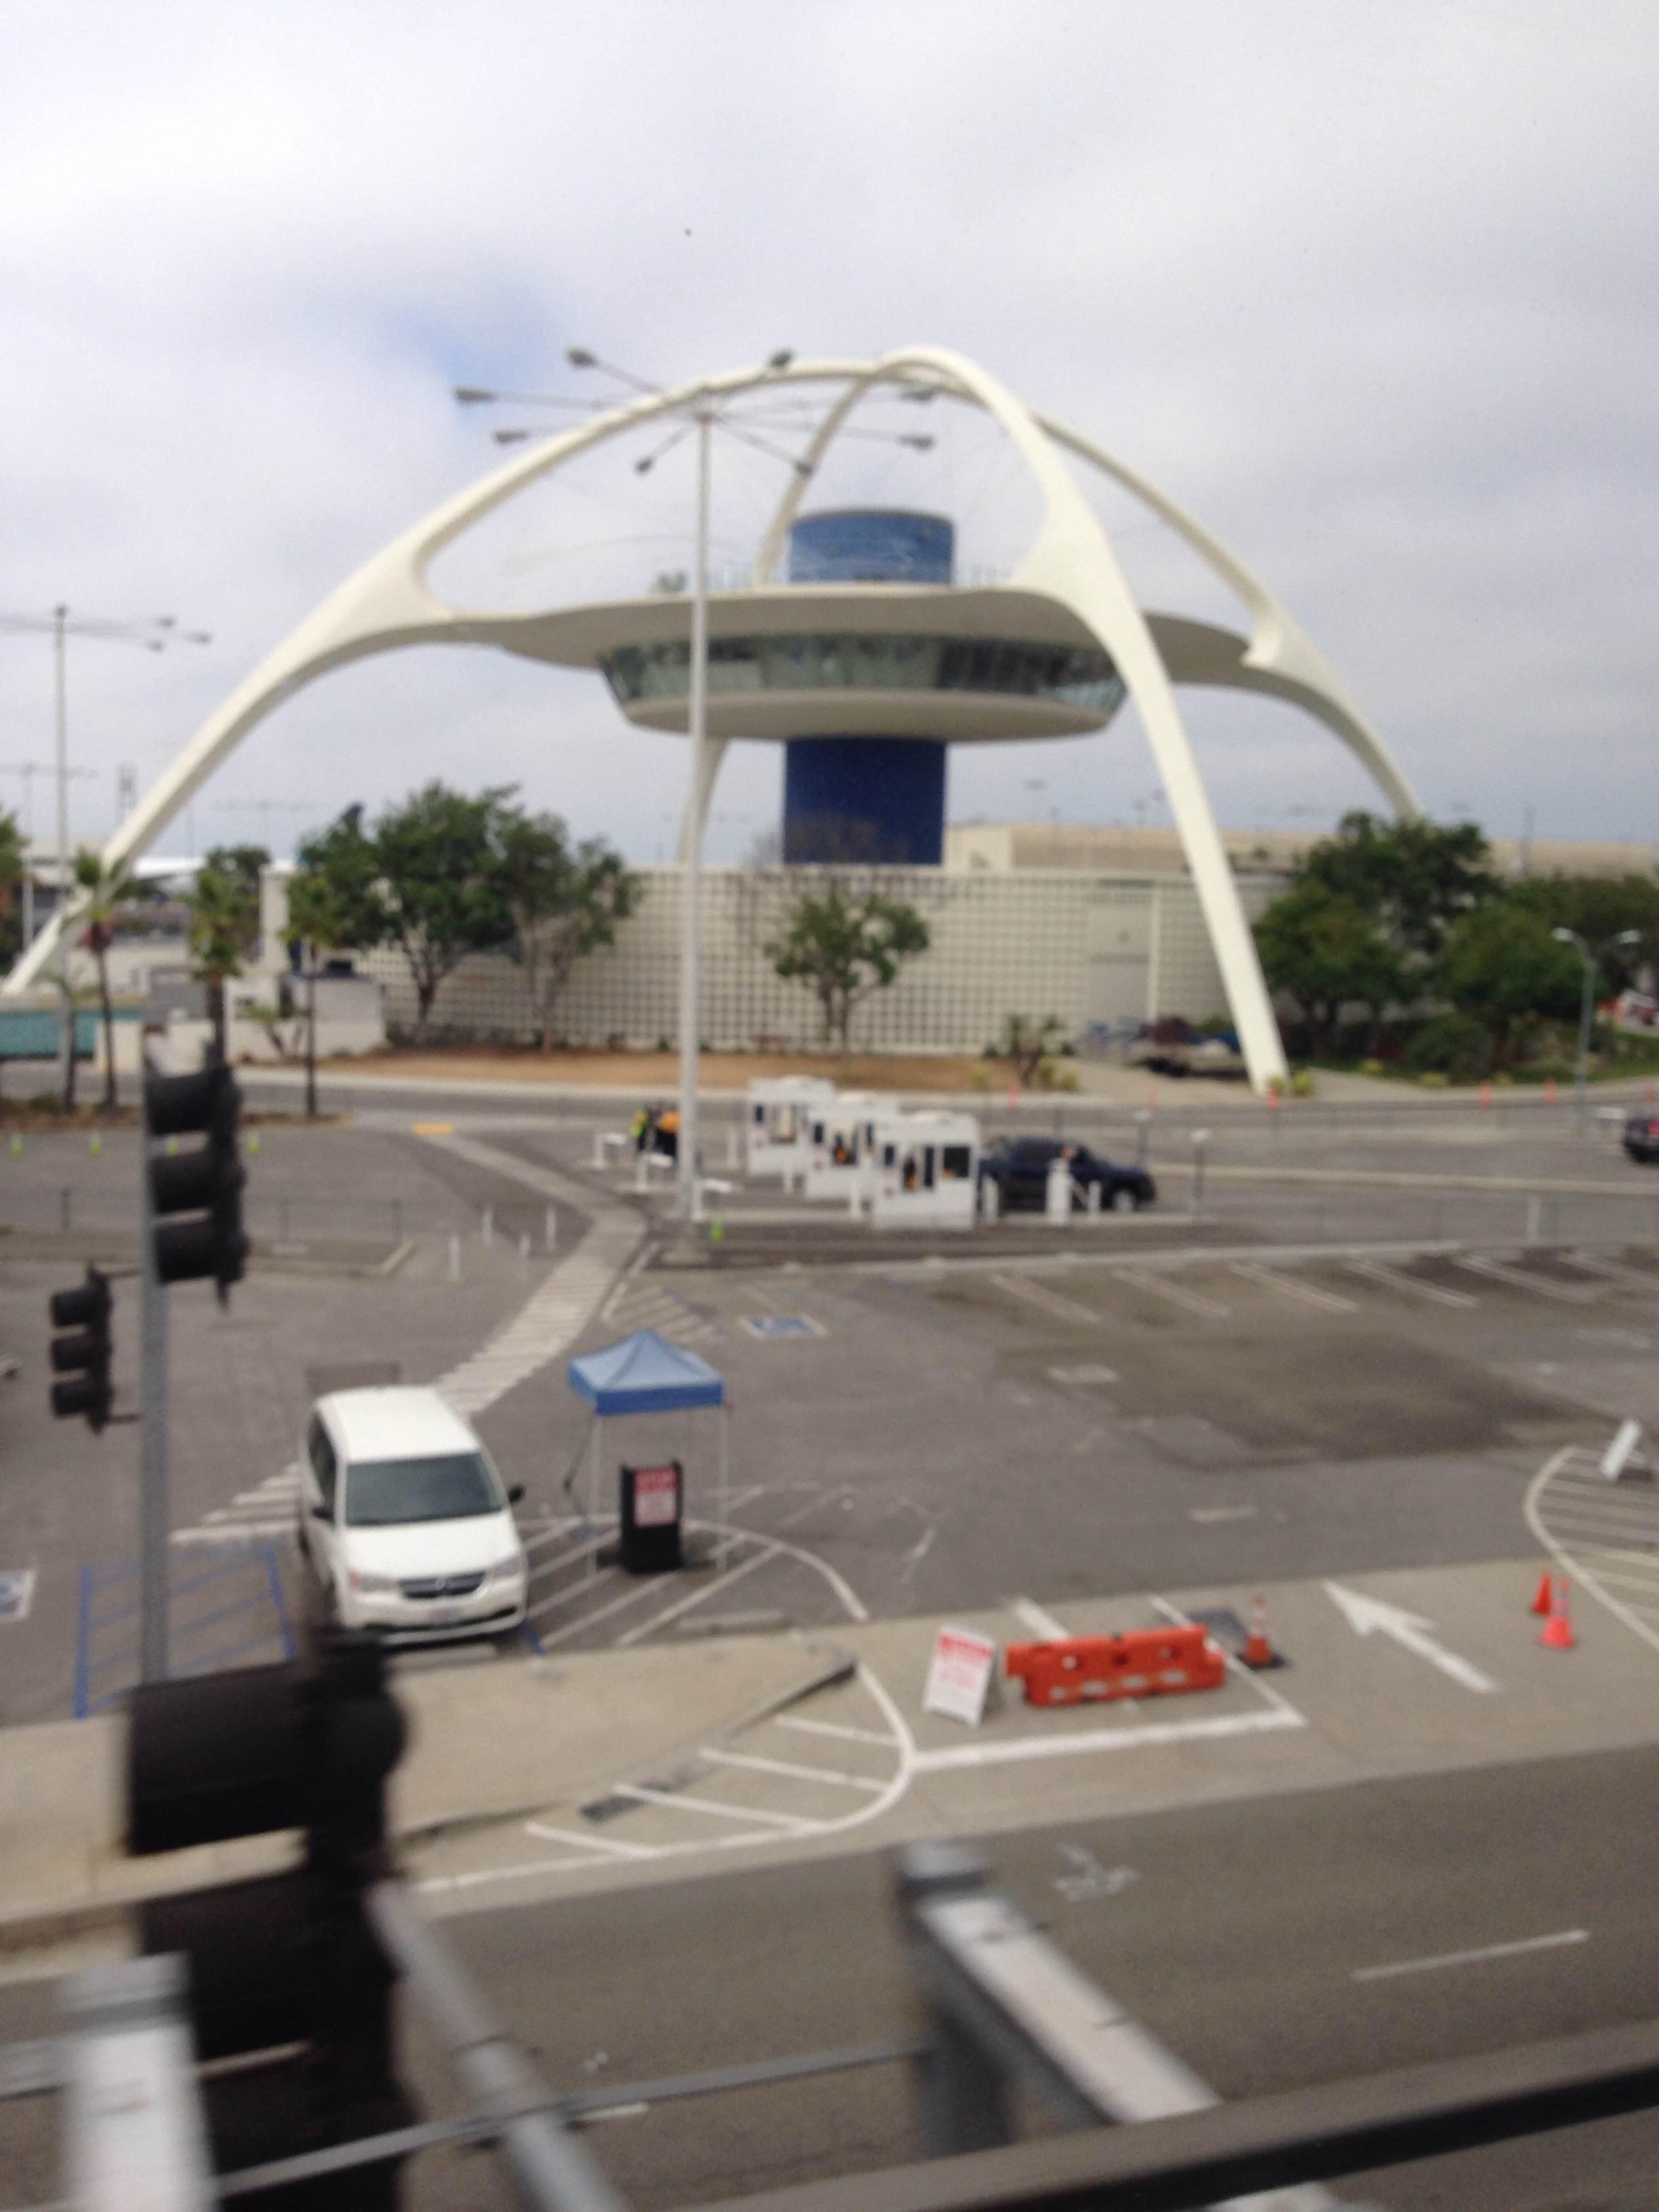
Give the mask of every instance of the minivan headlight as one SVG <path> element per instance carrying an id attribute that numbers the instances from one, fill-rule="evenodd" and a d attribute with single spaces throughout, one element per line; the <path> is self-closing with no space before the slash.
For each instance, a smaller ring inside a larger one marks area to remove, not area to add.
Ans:
<path id="1" fill-rule="evenodd" d="M 349 1572 L 349 1579 L 351 1588 L 364 1595 L 393 1595 L 400 1589 L 398 1578 L 391 1575 L 354 1570 Z"/>
<path id="2" fill-rule="evenodd" d="M 524 1573 L 526 1564 L 525 1555 L 518 1551 L 491 1565 L 486 1571 L 488 1580 L 505 1580 L 517 1578 Z"/>

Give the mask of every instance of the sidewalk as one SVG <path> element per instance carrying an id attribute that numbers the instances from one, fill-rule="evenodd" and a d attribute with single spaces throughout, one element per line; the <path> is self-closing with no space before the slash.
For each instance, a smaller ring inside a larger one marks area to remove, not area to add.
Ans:
<path id="1" fill-rule="evenodd" d="M 532 1814 L 569 1790 L 586 1795 L 694 1741 L 724 1737 L 847 1675 L 852 1656 L 824 1638 L 786 1634 L 549 1658 L 466 1661 L 398 1676 L 394 1691 L 408 1720 L 410 1745 L 392 1784 L 392 1828 L 404 1838 Z M 121 1714 L 0 1731 L 0 1954 L 95 1928 L 119 1928 L 131 1905 L 147 1897 L 280 1869 L 294 1862 L 295 1838 L 279 1833 L 133 1861 L 123 1854 L 126 1718 Z"/>

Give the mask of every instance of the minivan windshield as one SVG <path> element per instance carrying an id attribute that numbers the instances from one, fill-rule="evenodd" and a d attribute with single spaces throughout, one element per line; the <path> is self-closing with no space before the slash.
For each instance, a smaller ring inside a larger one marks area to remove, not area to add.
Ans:
<path id="1" fill-rule="evenodd" d="M 490 1470 L 480 1454 L 465 1452 L 435 1456 L 352 1463 L 346 1471 L 344 1519 L 349 1527 L 381 1526 L 477 1516 L 503 1510 L 503 1503 Z"/>

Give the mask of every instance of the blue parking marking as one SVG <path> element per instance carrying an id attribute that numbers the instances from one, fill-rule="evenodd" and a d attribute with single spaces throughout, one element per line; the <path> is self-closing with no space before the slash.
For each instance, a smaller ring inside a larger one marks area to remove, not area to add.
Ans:
<path id="1" fill-rule="evenodd" d="M 752 1335 L 764 1340 L 775 1340 L 785 1339 L 820 1337 L 826 1334 L 822 1325 L 804 1315 L 768 1315 L 743 1317 L 742 1326 Z"/>
<path id="2" fill-rule="evenodd" d="M 232 1547 L 204 1566 L 192 1560 L 187 1571 L 174 1571 L 169 1587 L 169 1645 L 173 1676 L 196 1675 L 259 1658 L 292 1659 L 298 1649 L 277 1546 L 268 1540 Z M 136 1630 L 140 1611 L 138 1562 L 129 1560 L 85 1564 L 80 1572 L 73 1708 L 77 1719 L 117 1705 L 138 1678 L 139 1650 Z"/>

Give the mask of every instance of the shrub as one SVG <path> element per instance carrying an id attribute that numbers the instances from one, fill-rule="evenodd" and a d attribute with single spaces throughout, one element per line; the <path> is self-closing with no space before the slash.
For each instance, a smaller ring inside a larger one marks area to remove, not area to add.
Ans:
<path id="1" fill-rule="evenodd" d="M 1437 1090 L 1443 1090 L 1449 1087 L 1449 1079 L 1443 1073 L 1431 1071 L 1420 1076 L 1419 1080 L 1422 1087 Z"/>
<path id="2" fill-rule="evenodd" d="M 1316 1095 L 1316 1085 L 1312 1070 L 1300 1069 L 1291 1074 L 1289 1085 L 1290 1095 L 1297 1097 L 1310 1097 Z"/>
<path id="3" fill-rule="evenodd" d="M 1431 1018 L 1413 1037 L 1401 1057 L 1406 1072 L 1421 1077 L 1436 1073 L 1448 1081 L 1475 1082 L 1488 1075 L 1492 1058 L 1492 1037 L 1484 1024 L 1468 1013 L 1449 1012 Z"/>
<path id="4" fill-rule="evenodd" d="M 1381 1077 L 1384 1072 L 1383 1061 L 1375 1058 L 1369 1058 L 1361 1061 L 1359 1072 L 1369 1077 Z"/>

